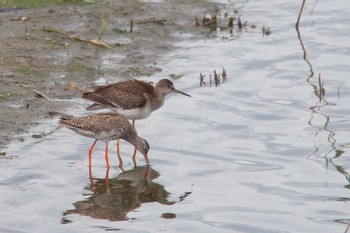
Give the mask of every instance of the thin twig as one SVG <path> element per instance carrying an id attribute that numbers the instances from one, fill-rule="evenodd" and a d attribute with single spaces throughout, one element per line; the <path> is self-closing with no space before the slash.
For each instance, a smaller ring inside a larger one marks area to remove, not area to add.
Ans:
<path id="1" fill-rule="evenodd" d="M 73 90 L 77 91 L 81 93 L 87 92 L 88 91 L 83 88 L 79 87 L 72 83 L 70 83 L 68 82 L 66 86 L 67 88 Z"/>
<path id="2" fill-rule="evenodd" d="M 140 24 L 153 23 L 164 23 L 168 20 L 166 19 L 148 19 L 150 20 L 145 20 L 135 21 L 136 24 Z"/>
<path id="3" fill-rule="evenodd" d="M 346 229 L 344 233 L 347 233 L 350 227 L 350 220 L 349 222 Z"/>
<path id="4" fill-rule="evenodd" d="M 76 40 L 81 41 L 87 42 L 100 46 L 111 49 L 112 48 L 108 45 L 97 39 L 92 40 L 88 40 L 83 38 L 79 36 L 71 35 L 63 31 L 56 29 L 44 27 L 43 31 L 52 32 L 58 33 L 65 36 L 65 37 Z"/>
<path id="5" fill-rule="evenodd" d="M 300 19 L 301 17 L 305 2 L 307 1 L 305 0 L 303 0 L 302 6 L 301 6 L 297 21 L 295 27 L 298 28 L 299 26 Z"/>
<path id="6" fill-rule="evenodd" d="M 50 101 L 55 101 L 49 97 L 41 92 L 37 90 L 33 90 L 33 92 L 34 92 L 38 95 Z"/>

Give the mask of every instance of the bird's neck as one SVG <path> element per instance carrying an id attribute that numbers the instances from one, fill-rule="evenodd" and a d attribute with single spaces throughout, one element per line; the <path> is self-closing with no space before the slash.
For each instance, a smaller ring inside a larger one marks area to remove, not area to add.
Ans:
<path id="1" fill-rule="evenodd" d="M 138 150 L 139 150 L 140 146 L 142 143 L 140 139 L 141 138 L 136 135 L 138 134 L 135 134 L 134 137 L 133 136 L 129 142 Z"/>
<path id="2" fill-rule="evenodd" d="M 151 105 L 152 109 L 152 111 L 154 111 L 158 109 L 163 106 L 164 102 L 164 99 L 166 94 L 161 91 L 161 89 L 159 89 L 155 88 L 154 96 L 153 96 Z"/>

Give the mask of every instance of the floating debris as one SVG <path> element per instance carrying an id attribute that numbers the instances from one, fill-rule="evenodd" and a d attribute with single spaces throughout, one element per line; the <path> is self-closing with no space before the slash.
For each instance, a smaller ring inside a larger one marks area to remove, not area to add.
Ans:
<path id="1" fill-rule="evenodd" d="M 176 218 L 176 214 L 172 213 L 163 213 L 161 217 L 165 219 L 171 219 Z"/>
<path id="2" fill-rule="evenodd" d="M 37 139 L 39 139 L 43 137 L 43 135 L 38 134 L 34 134 L 33 133 L 32 138 Z"/>
<path id="3" fill-rule="evenodd" d="M 196 27 L 200 26 L 197 16 L 195 16 L 195 22 L 196 20 L 195 25 L 196 26 L 198 26 Z"/>
<path id="4" fill-rule="evenodd" d="M 227 78 L 227 73 L 225 68 L 223 66 L 222 68 L 223 70 L 221 74 L 219 73 L 214 69 L 213 78 L 213 79 L 215 86 L 216 87 L 220 86 L 220 84 L 225 82 Z M 200 74 L 200 87 L 203 87 L 201 86 L 206 85 L 206 83 L 204 79 L 206 75 L 203 75 L 201 72 Z M 209 74 L 209 87 L 213 86 L 212 85 L 212 74 Z"/>
<path id="5" fill-rule="evenodd" d="M 29 18 L 25 16 L 21 17 L 16 17 L 9 19 L 12 21 L 20 21 L 25 22 L 29 20 Z"/>
<path id="6" fill-rule="evenodd" d="M 226 81 L 227 75 L 226 70 L 223 66 L 222 68 L 223 70 L 222 75 L 223 81 Z"/>
<path id="7" fill-rule="evenodd" d="M 319 85 L 318 89 L 319 93 L 318 94 L 320 103 L 323 98 L 324 98 L 325 94 L 324 82 L 321 80 L 321 73 L 319 73 Z"/>
<path id="8" fill-rule="evenodd" d="M 202 24 L 204 26 L 213 27 L 211 26 L 216 26 L 217 24 L 217 11 L 216 14 L 211 16 L 211 18 L 207 18 L 206 16 L 206 12 L 203 17 Z"/>
<path id="9" fill-rule="evenodd" d="M 130 32 L 134 31 L 133 30 L 133 20 L 131 20 L 130 23 Z"/>
<path id="10" fill-rule="evenodd" d="M 201 72 L 200 75 L 200 85 L 202 88 L 203 84 L 205 85 L 206 84 L 204 80 L 205 74 L 204 76 Z"/>
<path id="11" fill-rule="evenodd" d="M 266 36 L 264 35 L 269 36 L 272 32 L 270 30 L 270 28 L 268 27 L 263 26 L 262 29 L 263 36 Z"/>
<path id="12" fill-rule="evenodd" d="M 234 26 L 234 22 L 233 24 L 234 18 L 235 17 L 231 17 L 229 18 L 228 27 L 233 28 Z"/>
<path id="13" fill-rule="evenodd" d="M 195 24 L 197 27 L 201 26 L 209 28 L 212 31 L 220 32 L 223 31 L 227 31 L 230 33 L 230 37 L 234 37 L 234 29 L 235 27 L 238 32 L 246 31 L 249 29 L 255 29 L 258 27 L 254 24 L 249 24 L 247 20 L 243 21 L 238 15 L 240 13 L 236 10 L 233 10 L 234 14 L 233 16 L 232 13 L 225 12 L 222 14 L 220 14 L 218 9 L 216 9 L 214 14 L 204 13 L 204 14 L 201 21 L 200 17 L 195 16 Z M 268 27 L 263 26 L 263 30 L 264 35 L 268 36 L 272 33 L 269 27 Z M 230 38 L 225 36 L 221 38 L 229 40 Z"/>
<path id="14" fill-rule="evenodd" d="M 243 29 L 243 25 L 240 18 L 238 18 L 238 29 L 241 30 Z"/>
<path id="15" fill-rule="evenodd" d="M 184 76 L 181 74 L 178 75 L 174 74 L 169 74 L 169 76 L 170 78 L 175 80 L 180 78 Z"/>

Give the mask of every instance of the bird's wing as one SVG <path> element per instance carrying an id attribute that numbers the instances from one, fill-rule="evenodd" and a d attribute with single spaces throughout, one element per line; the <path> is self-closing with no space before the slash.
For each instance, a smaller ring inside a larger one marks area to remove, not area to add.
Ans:
<path id="1" fill-rule="evenodd" d="M 154 87 L 150 84 L 145 82 L 133 79 L 104 86 L 95 88 L 94 92 L 88 92 L 83 94 L 82 98 L 90 100 L 95 102 L 101 104 L 123 109 L 130 109 L 142 107 L 146 104 L 146 98 L 144 97 L 144 93 L 151 95 L 154 91 Z"/>
<path id="2" fill-rule="evenodd" d="M 121 129 L 130 125 L 126 118 L 123 117 L 115 113 L 100 113 L 98 114 L 88 115 L 88 116 L 76 118 L 64 119 L 66 118 L 61 118 L 59 122 L 60 124 L 61 125 L 73 130 L 76 129 L 80 129 L 83 131 L 88 131 L 97 133 L 105 131 L 110 131 L 110 125 L 118 129 Z M 109 123 L 109 121 L 112 121 L 112 124 Z M 120 116 L 121 117 L 114 117 L 116 116 Z"/>

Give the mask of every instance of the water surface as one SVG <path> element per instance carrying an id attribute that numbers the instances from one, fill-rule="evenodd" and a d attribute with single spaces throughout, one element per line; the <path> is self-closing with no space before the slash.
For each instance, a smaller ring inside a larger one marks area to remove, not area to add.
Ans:
<path id="1" fill-rule="evenodd" d="M 119 171 L 114 146 L 110 145 L 110 188 L 105 187 L 104 144 L 99 142 L 95 147 L 93 159 L 93 175 L 98 186 L 97 191 L 90 188 L 87 164 L 87 151 L 93 140 L 81 137 L 66 129 L 57 130 L 41 139 L 32 139 L 10 145 L 8 154 L 0 163 L 2 173 L 0 183 L 2 224 L 0 230 L 4 232 L 98 232 L 109 231 L 132 232 L 295 232 L 344 232 L 349 218 L 349 176 L 347 172 L 350 166 L 349 151 L 349 121 L 350 81 L 348 77 L 350 57 L 349 34 L 349 7 L 346 1 L 325 1 L 307 2 L 301 22 L 299 38 L 294 26 L 300 6 L 298 2 L 280 0 L 271 2 L 251 1 L 236 1 L 232 4 L 225 1 L 227 12 L 236 8 L 248 23 L 247 28 L 241 31 L 235 29 L 232 34 L 227 30 L 207 32 L 207 39 L 192 40 L 190 35 L 182 35 L 188 40 L 177 44 L 177 48 L 161 60 L 162 73 L 150 78 L 146 77 L 141 79 L 155 81 L 170 74 L 184 75 L 174 81 L 176 87 L 192 95 L 192 99 L 179 95 L 168 96 L 164 107 L 145 120 L 137 122 L 138 133 L 151 143 L 149 156 L 152 166 L 150 171 L 144 176 L 145 168 L 142 156 L 138 156 L 138 167 L 134 170 L 131 156 L 133 149 L 128 143 L 121 144 L 125 173 Z M 227 80 L 218 87 L 210 86 L 209 75 L 216 71 L 221 73 L 223 66 L 227 71 Z M 44 122 L 30 133 L 50 132 L 56 127 L 57 118 Z M 76 100 L 78 107 L 66 111 L 75 115 L 84 114 L 84 100 Z M 260 29 L 264 26 L 270 27 L 271 35 L 263 36 Z M 205 74 L 205 84 L 200 88 L 199 73 Z M 320 94 L 319 75 L 326 93 Z M 301 43 L 305 46 L 305 58 Z"/>

